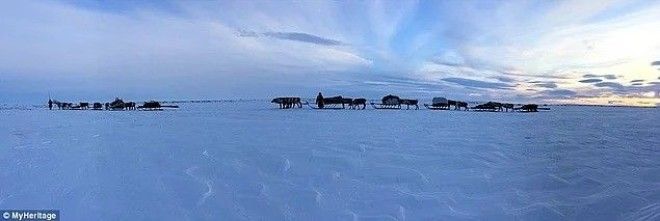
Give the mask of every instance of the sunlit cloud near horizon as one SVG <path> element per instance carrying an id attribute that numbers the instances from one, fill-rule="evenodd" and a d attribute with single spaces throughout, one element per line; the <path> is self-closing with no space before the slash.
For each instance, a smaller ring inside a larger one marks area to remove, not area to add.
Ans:
<path id="1" fill-rule="evenodd" d="M 2 1 L 0 7 L 0 103 L 40 103 L 50 95 L 65 100 L 106 100 L 116 97 L 135 99 L 220 99 L 265 98 L 286 95 L 312 97 L 318 92 L 375 98 L 390 93 L 423 99 L 439 96 L 471 101 L 488 101 L 651 106 L 660 105 L 660 1 L 329 1 L 128 1 L 106 2 L 90 0 L 86 1 Z"/>

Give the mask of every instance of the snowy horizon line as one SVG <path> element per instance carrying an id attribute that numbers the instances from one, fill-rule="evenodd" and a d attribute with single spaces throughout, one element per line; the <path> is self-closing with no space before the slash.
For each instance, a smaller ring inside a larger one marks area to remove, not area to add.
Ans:
<path id="1" fill-rule="evenodd" d="M 498 100 L 486 100 L 482 101 L 472 100 L 460 100 L 472 104 L 477 104 L 489 102 L 511 103 L 515 105 L 532 104 L 537 104 L 543 106 L 576 106 L 599 107 L 620 107 L 643 108 L 657 108 L 660 104 L 650 105 L 638 105 L 616 104 L 600 104 L 578 103 L 567 103 L 557 102 L 553 103 L 551 102 L 547 103 L 527 102 L 509 102 Z M 270 98 L 242 98 L 220 99 L 147 99 L 143 101 L 138 101 L 138 103 L 153 101 L 164 103 L 193 104 L 221 103 L 248 102 L 255 102 L 259 101 L 268 102 L 274 98 L 284 96 L 277 96 Z M 28 107 L 42 108 L 47 106 L 47 101 L 39 104 L 34 103 L 30 104 L 8 103 L 0 103 L 0 110 L 17 109 L 24 109 Z M 382 98 L 351 97 L 347 98 L 365 98 L 370 102 L 374 102 L 379 100 Z M 315 98 L 311 97 L 299 97 L 306 102 L 313 102 Z M 415 98 L 409 98 L 419 100 L 423 103 L 426 101 L 431 101 L 433 97 L 423 99 Z M 81 100 L 73 103 L 85 102 L 94 103 L 86 100 Z M 126 101 L 134 101 L 129 99 Z M 70 102 L 69 100 L 64 102 Z M 104 103 L 103 101 L 98 103 Z"/>

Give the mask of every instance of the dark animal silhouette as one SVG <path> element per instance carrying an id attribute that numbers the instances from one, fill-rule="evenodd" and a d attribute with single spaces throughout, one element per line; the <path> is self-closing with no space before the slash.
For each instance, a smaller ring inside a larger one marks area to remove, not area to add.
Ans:
<path id="1" fill-rule="evenodd" d="M 302 108 L 302 106 L 301 99 L 298 97 L 277 97 L 272 100 L 271 103 L 275 103 L 278 104 L 280 109 L 287 109 L 295 107 L 296 105 L 300 108 Z"/>
<path id="2" fill-rule="evenodd" d="M 538 112 L 538 105 L 534 104 L 526 104 L 521 107 L 521 111 L 526 112 Z"/>
<path id="3" fill-rule="evenodd" d="M 79 105 L 80 109 L 81 109 L 85 110 L 89 108 L 89 103 L 85 102 L 80 102 Z"/>
<path id="4" fill-rule="evenodd" d="M 502 103 L 494 102 L 488 102 L 487 104 L 493 107 L 494 107 L 494 109 L 498 111 L 502 111 L 503 109 L 503 105 Z"/>
<path id="5" fill-rule="evenodd" d="M 136 108 L 136 103 L 134 102 L 126 102 L 125 105 L 124 105 L 127 110 L 135 110 Z"/>
<path id="6" fill-rule="evenodd" d="M 503 105 L 502 103 L 502 107 L 506 110 L 504 111 L 509 112 L 509 108 L 512 112 L 514 109 L 514 105 L 509 103 L 504 103 Z"/>
<path id="7" fill-rule="evenodd" d="M 457 101 L 453 100 L 447 100 L 447 103 L 448 109 L 451 109 L 451 105 L 452 107 L 453 105 L 455 110 L 457 106 Z"/>
<path id="8" fill-rule="evenodd" d="M 93 103 L 92 108 L 92 109 L 97 110 L 101 110 L 103 107 L 104 106 L 100 103 L 96 102 L 97 103 Z"/>
<path id="9" fill-rule="evenodd" d="M 456 100 L 456 104 L 455 108 L 456 110 L 460 110 L 462 108 L 467 111 L 468 109 L 468 104 L 467 102 L 457 101 Z"/>
<path id="10" fill-rule="evenodd" d="M 350 107 L 352 106 L 352 103 L 353 99 L 351 98 L 347 98 L 343 97 L 342 100 L 342 107 L 346 107 L 344 106 L 347 105 Z"/>
<path id="11" fill-rule="evenodd" d="M 366 107 L 366 101 L 368 101 L 364 98 L 355 98 L 357 99 L 353 99 L 351 104 L 350 106 L 355 109 L 360 109 L 359 107 L 359 105 L 362 105 L 362 107 L 361 109 L 365 109 Z"/>
<path id="12" fill-rule="evenodd" d="M 408 110 L 410 106 L 413 105 L 415 106 L 415 109 L 419 109 L 418 102 L 418 100 L 414 99 L 400 99 L 400 105 L 406 105 Z"/>
<path id="13" fill-rule="evenodd" d="M 73 104 L 71 103 L 62 103 L 61 105 L 61 109 L 64 110 L 69 110 L 73 108 Z"/>
<path id="14" fill-rule="evenodd" d="M 454 106 L 454 110 L 461 110 L 459 109 L 464 108 L 466 110 L 468 109 L 467 104 L 466 102 L 452 100 L 448 100 L 447 102 L 448 108 L 449 109 L 452 107 L 450 106 Z"/>

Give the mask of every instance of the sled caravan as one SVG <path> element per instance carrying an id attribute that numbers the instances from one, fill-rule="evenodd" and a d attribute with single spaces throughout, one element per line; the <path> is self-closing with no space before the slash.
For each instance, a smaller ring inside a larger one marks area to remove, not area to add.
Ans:
<path id="1" fill-rule="evenodd" d="M 428 110 L 452 110 L 500 112 L 518 111 L 519 112 L 538 112 L 538 110 L 549 110 L 549 108 L 540 108 L 535 104 L 516 105 L 509 103 L 489 102 L 470 107 L 467 102 L 447 99 L 443 97 L 433 97 L 430 104 L 423 104 Z M 355 98 L 355 99 L 339 96 L 324 97 L 320 92 L 314 103 L 307 102 L 303 103 L 313 109 L 326 109 L 330 110 L 347 109 L 355 109 L 362 110 L 366 109 L 367 103 L 367 99 L 363 98 Z M 414 99 L 401 98 L 394 95 L 390 94 L 383 97 L 379 103 L 371 102 L 370 105 L 377 110 L 385 110 L 389 109 L 394 110 L 403 109 L 403 105 L 407 109 L 419 109 L 418 100 Z M 277 97 L 270 102 L 278 105 L 280 109 L 302 108 L 303 104 L 301 97 Z"/>
<path id="2" fill-rule="evenodd" d="M 103 103 L 97 102 L 93 103 L 90 108 L 90 103 L 86 102 L 80 102 L 76 104 L 72 103 L 63 102 L 51 99 L 49 99 L 48 104 L 49 109 L 56 108 L 60 110 L 107 110 L 116 111 L 135 110 L 154 111 L 163 110 L 163 108 L 180 108 L 176 105 L 163 105 L 159 102 L 155 101 L 147 101 L 138 106 L 135 102 L 126 102 L 119 98 L 115 98 L 115 100 L 111 102 Z"/>

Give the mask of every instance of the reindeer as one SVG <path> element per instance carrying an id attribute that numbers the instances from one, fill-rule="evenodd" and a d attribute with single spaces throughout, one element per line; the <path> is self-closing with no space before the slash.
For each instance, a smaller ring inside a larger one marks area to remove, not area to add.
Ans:
<path id="1" fill-rule="evenodd" d="M 451 106 L 454 106 L 455 110 L 457 107 L 457 101 L 453 100 L 447 100 L 447 108 L 448 110 L 451 109 Z"/>
<path id="2" fill-rule="evenodd" d="M 85 102 L 81 102 L 79 103 L 80 109 L 85 110 L 89 108 L 89 103 Z"/>
<path id="3" fill-rule="evenodd" d="M 465 111 L 469 110 L 468 109 L 468 104 L 467 102 L 457 101 L 456 102 L 456 110 L 461 110 L 459 109 L 464 108 Z"/>
<path id="4" fill-rule="evenodd" d="M 488 102 L 487 105 L 489 105 L 493 107 L 494 107 L 495 110 L 499 111 L 503 111 L 503 104 L 498 102 Z"/>
<path id="5" fill-rule="evenodd" d="M 361 109 L 359 107 L 359 105 L 363 105 L 362 106 L 363 111 L 366 107 L 366 101 L 368 101 L 364 98 L 355 98 L 357 99 L 353 99 L 351 104 L 351 108 L 357 109 Z"/>
<path id="6" fill-rule="evenodd" d="M 408 110 L 411 105 L 414 105 L 416 110 L 419 109 L 418 102 L 418 100 L 414 99 L 400 99 L 400 104 L 402 105 L 406 105 Z"/>
<path id="7" fill-rule="evenodd" d="M 127 110 L 135 110 L 136 108 L 136 103 L 134 102 L 128 102 L 124 104 L 124 106 L 126 109 Z"/>
<path id="8" fill-rule="evenodd" d="M 66 110 L 68 110 L 72 108 L 73 104 L 71 103 L 65 103 L 67 102 L 61 104 L 61 109 Z"/>
<path id="9" fill-rule="evenodd" d="M 536 104 L 526 104 L 521 107 L 521 111 L 526 112 L 538 112 L 538 105 Z"/>
<path id="10" fill-rule="evenodd" d="M 300 108 L 302 108 L 302 106 L 301 99 L 298 97 L 277 97 L 270 102 L 272 103 L 276 103 L 278 104 L 280 109 L 287 109 L 295 107 L 296 105 Z"/>
<path id="11" fill-rule="evenodd" d="M 349 98 L 347 98 L 343 97 L 342 100 L 342 108 L 345 108 L 345 104 L 348 104 L 349 107 L 353 106 L 352 105 L 353 99 Z"/>
<path id="12" fill-rule="evenodd" d="M 502 107 L 506 110 L 504 111 L 509 112 L 509 110 L 510 108 L 512 112 L 514 108 L 514 105 L 510 103 L 504 103 L 503 105 L 502 103 Z"/>

